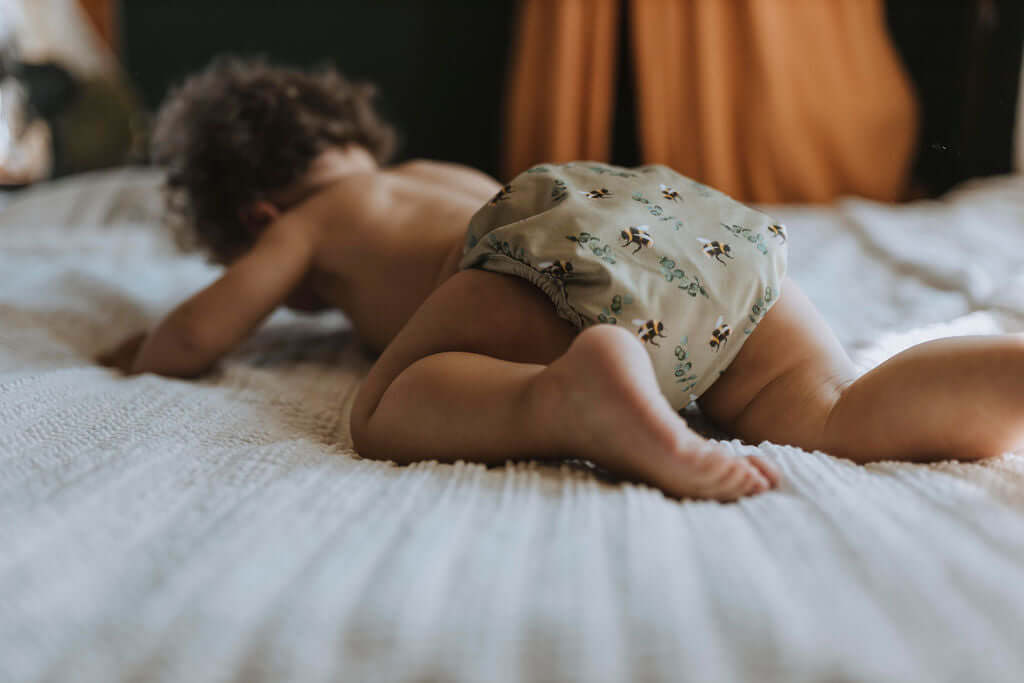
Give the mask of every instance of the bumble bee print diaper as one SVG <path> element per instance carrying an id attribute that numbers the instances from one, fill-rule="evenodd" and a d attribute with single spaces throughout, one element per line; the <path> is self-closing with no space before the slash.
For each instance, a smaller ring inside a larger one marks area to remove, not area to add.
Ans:
<path id="1" fill-rule="evenodd" d="M 468 228 L 460 268 L 476 268 L 524 277 L 550 297 L 557 313 L 580 329 L 599 323 L 620 325 L 632 331 L 650 353 L 661 390 L 677 411 L 706 391 L 733 361 L 747 337 L 778 298 L 786 268 L 786 228 L 773 219 L 664 166 L 654 165 L 630 169 L 592 162 L 537 165 L 513 179 L 473 216 Z"/>

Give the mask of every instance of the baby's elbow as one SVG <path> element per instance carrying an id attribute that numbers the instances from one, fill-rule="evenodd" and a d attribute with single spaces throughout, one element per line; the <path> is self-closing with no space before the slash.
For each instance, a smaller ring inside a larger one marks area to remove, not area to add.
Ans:
<path id="1" fill-rule="evenodd" d="M 182 356 L 191 358 L 200 359 L 216 354 L 216 350 L 221 343 L 216 330 L 210 326 L 197 323 L 184 326 L 176 331 L 173 341 Z"/>

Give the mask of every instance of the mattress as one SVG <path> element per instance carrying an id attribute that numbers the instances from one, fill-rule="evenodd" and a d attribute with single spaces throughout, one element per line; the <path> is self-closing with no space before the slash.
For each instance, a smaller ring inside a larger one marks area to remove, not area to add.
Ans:
<path id="1" fill-rule="evenodd" d="M 1020 681 L 1024 667 L 1024 456 L 1010 454 L 978 463 L 857 465 L 828 455 L 772 444 L 727 443 L 735 453 L 759 453 L 778 465 L 786 479 L 778 490 L 733 504 L 672 500 L 645 486 L 611 482 L 578 463 L 483 465 L 422 463 L 406 467 L 360 459 L 351 448 L 347 411 L 370 364 L 342 314 L 306 316 L 281 311 L 212 374 L 192 382 L 147 375 L 125 378 L 92 362 L 96 354 L 155 322 L 168 308 L 218 274 L 196 256 L 180 254 L 159 226 L 158 172 L 123 169 L 75 178 L 17 194 L 0 213 L 0 681 L 780 681 Z M 1024 331 L 1024 177 L 1001 177 L 962 186 L 944 199 L 893 207 L 852 199 L 827 207 L 770 207 L 790 228 L 790 273 L 822 311 L 863 371 L 913 343 L 942 335 Z"/>

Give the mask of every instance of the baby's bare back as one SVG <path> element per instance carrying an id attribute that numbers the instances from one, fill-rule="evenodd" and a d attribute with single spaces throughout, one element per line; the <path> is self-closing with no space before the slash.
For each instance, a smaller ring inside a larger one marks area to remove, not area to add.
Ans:
<path id="1" fill-rule="evenodd" d="M 472 215 L 494 195 L 501 186 L 486 174 L 460 165 L 426 161 L 411 161 L 379 172 L 347 177 L 322 190 L 314 199 L 300 209 L 323 224 L 325 238 L 308 282 L 319 298 L 345 312 L 365 344 L 381 351 L 434 289 L 456 270 L 467 225 Z"/>

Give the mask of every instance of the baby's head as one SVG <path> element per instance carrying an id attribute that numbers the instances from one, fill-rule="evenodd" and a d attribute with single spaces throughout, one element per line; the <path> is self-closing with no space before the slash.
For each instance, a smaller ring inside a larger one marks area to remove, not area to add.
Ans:
<path id="1" fill-rule="evenodd" d="M 277 214 L 309 196 L 326 177 L 370 170 L 389 159 L 395 144 L 395 131 L 379 119 L 371 104 L 375 90 L 371 84 L 349 82 L 331 67 L 311 72 L 272 66 L 259 59 L 220 58 L 171 93 L 157 114 L 152 143 L 153 161 L 167 166 L 168 207 L 181 244 L 204 249 L 217 262 L 228 263 L 252 245 L 261 228 Z"/>

